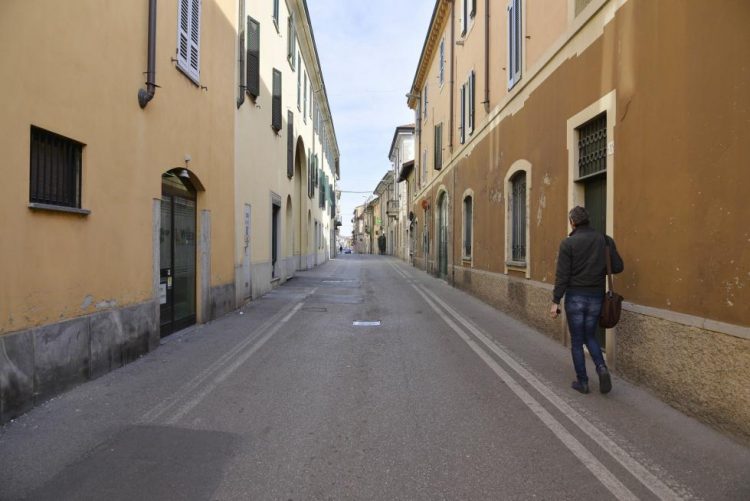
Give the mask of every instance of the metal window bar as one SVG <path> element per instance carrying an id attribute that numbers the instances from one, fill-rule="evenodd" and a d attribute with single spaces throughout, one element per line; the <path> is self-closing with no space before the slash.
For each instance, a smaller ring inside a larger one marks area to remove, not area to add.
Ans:
<path id="1" fill-rule="evenodd" d="M 579 137 L 578 142 L 578 148 L 579 158 L 578 162 L 579 172 L 579 178 L 606 171 L 607 142 L 606 127 L 606 113 L 602 113 L 579 127 L 577 129 Z"/>
<path id="2" fill-rule="evenodd" d="M 512 204 L 512 257 L 513 261 L 525 261 L 526 257 L 526 230 L 525 226 L 526 216 L 526 177 L 524 172 L 516 176 L 513 181 L 512 191 L 513 195 Z"/>
<path id="3" fill-rule="evenodd" d="M 30 202 L 80 208 L 81 182 L 81 161 L 83 144 L 48 131 L 32 126 L 31 131 L 30 158 Z"/>

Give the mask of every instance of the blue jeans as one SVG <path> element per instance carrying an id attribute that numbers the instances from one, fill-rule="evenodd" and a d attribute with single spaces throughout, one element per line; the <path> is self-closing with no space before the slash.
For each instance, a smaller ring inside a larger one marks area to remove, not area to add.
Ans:
<path id="1" fill-rule="evenodd" d="M 606 365 L 596 335 L 598 327 L 598 323 L 603 301 L 603 295 L 587 295 L 574 293 L 565 295 L 565 308 L 571 339 L 571 352 L 574 366 L 578 381 L 582 383 L 588 383 L 583 345 L 585 343 L 597 369 Z"/>

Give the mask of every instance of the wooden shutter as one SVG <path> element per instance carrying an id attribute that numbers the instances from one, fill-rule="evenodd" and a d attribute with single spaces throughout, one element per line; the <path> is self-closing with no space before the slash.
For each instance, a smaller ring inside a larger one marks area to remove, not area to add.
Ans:
<path id="1" fill-rule="evenodd" d="M 475 112 L 475 73 L 473 70 L 470 74 L 468 84 L 468 104 L 467 108 L 468 116 L 468 133 L 472 134 L 474 130 Z"/>
<path id="2" fill-rule="evenodd" d="M 282 73 L 274 68 L 273 73 L 273 84 L 272 107 L 272 128 L 278 132 L 282 127 Z"/>
<path id="3" fill-rule="evenodd" d="M 294 120 L 292 111 L 288 111 L 288 121 L 287 128 L 288 132 L 287 151 L 287 176 L 289 179 L 293 178 L 294 172 L 294 137 L 293 120 Z"/>
<path id="4" fill-rule="evenodd" d="M 259 59 L 260 39 L 260 27 L 259 22 L 248 16 L 247 21 L 247 67 L 246 84 L 247 92 L 256 99 L 259 95 L 260 87 L 260 63 Z"/>
<path id="5" fill-rule="evenodd" d="M 178 5 L 178 27 L 177 32 L 178 36 L 177 45 L 177 67 L 183 71 L 188 77 L 198 83 L 200 72 L 200 24 L 201 0 L 179 0 Z"/>
<path id="6" fill-rule="evenodd" d="M 465 84 L 460 87 L 460 109 L 459 132 L 459 140 L 462 145 L 465 141 L 466 115 L 466 86 Z"/>

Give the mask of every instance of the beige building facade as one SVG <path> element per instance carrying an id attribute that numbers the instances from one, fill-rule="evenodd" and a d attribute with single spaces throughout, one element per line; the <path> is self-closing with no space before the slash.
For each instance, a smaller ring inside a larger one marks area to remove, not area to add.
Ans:
<path id="1" fill-rule="evenodd" d="M 748 128 L 740 125 L 749 118 L 748 78 L 742 65 L 719 62 L 747 60 L 750 42 L 746 28 L 750 12 L 742 2 L 714 4 L 660 0 L 561 0 L 551 1 L 513 0 L 506 2 L 437 1 L 408 100 L 417 117 L 416 193 L 411 207 L 417 222 L 414 264 L 535 326 L 564 343 L 569 342 L 564 322 L 548 318 L 558 245 L 567 233 L 567 210 L 578 204 L 589 208 L 594 226 L 614 237 L 625 262 L 625 272 L 615 278 L 615 289 L 627 298 L 621 323 L 601 334 L 608 363 L 622 377 L 648 387 L 676 407 L 733 434 L 750 437 L 750 286 L 750 253 L 744 227 L 750 214 L 738 187 L 748 185 Z"/>
<path id="2" fill-rule="evenodd" d="M 308 269 L 324 262 L 335 254 L 336 181 L 339 177 L 338 166 L 339 153 L 330 109 L 306 2 L 299 0 L 257 2 L 239 1 L 239 68 L 236 85 L 237 97 L 235 155 L 235 213 L 237 302 L 242 302 L 263 294 L 292 276 L 296 270 Z"/>

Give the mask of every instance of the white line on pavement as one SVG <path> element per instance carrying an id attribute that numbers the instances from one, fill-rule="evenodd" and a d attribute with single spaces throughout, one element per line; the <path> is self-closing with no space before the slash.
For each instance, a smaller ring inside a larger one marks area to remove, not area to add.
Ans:
<path id="1" fill-rule="evenodd" d="M 646 487 L 658 497 L 664 500 L 679 499 L 683 498 L 637 461 L 605 434 L 566 403 L 530 372 L 513 359 L 510 354 L 435 294 L 422 285 L 415 285 L 412 277 L 396 266 L 392 264 L 395 270 L 410 282 L 418 291 L 422 290 L 432 298 L 496 355 L 540 393 L 572 422 L 618 462 Z M 684 492 L 689 492 L 684 488 L 680 488 Z"/>
<path id="2" fill-rule="evenodd" d="M 139 422 L 146 424 L 155 422 L 159 418 L 188 397 L 192 392 L 207 380 L 257 339 L 260 334 L 255 336 L 247 338 L 235 346 L 177 390 L 172 397 L 164 400 L 144 414 Z M 290 304 L 286 305 L 255 330 L 256 333 L 262 333 L 278 322 L 285 323 L 303 304 L 304 300 L 294 307 Z M 304 296 L 306 297 L 313 294 L 318 288 L 314 288 Z M 278 318 L 285 314 L 287 315 L 281 320 Z M 288 312 L 290 308 L 294 311 Z"/>
<path id="3" fill-rule="evenodd" d="M 547 427 L 618 500 L 637 500 L 638 498 L 623 484 L 587 449 L 558 421 L 493 359 L 454 322 L 415 284 L 410 284 L 427 303 L 493 371 Z"/>
<path id="4" fill-rule="evenodd" d="M 209 383 L 197 394 L 183 405 L 167 420 L 167 424 L 175 424 L 191 410 L 197 406 L 203 399 L 211 393 L 233 373 L 240 367 L 255 353 L 302 307 L 303 303 L 299 302 L 287 316 L 286 316 L 253 345 L 251 349 L 244 353 L 230 365 L 216 375 L 216 377 Z"/>

